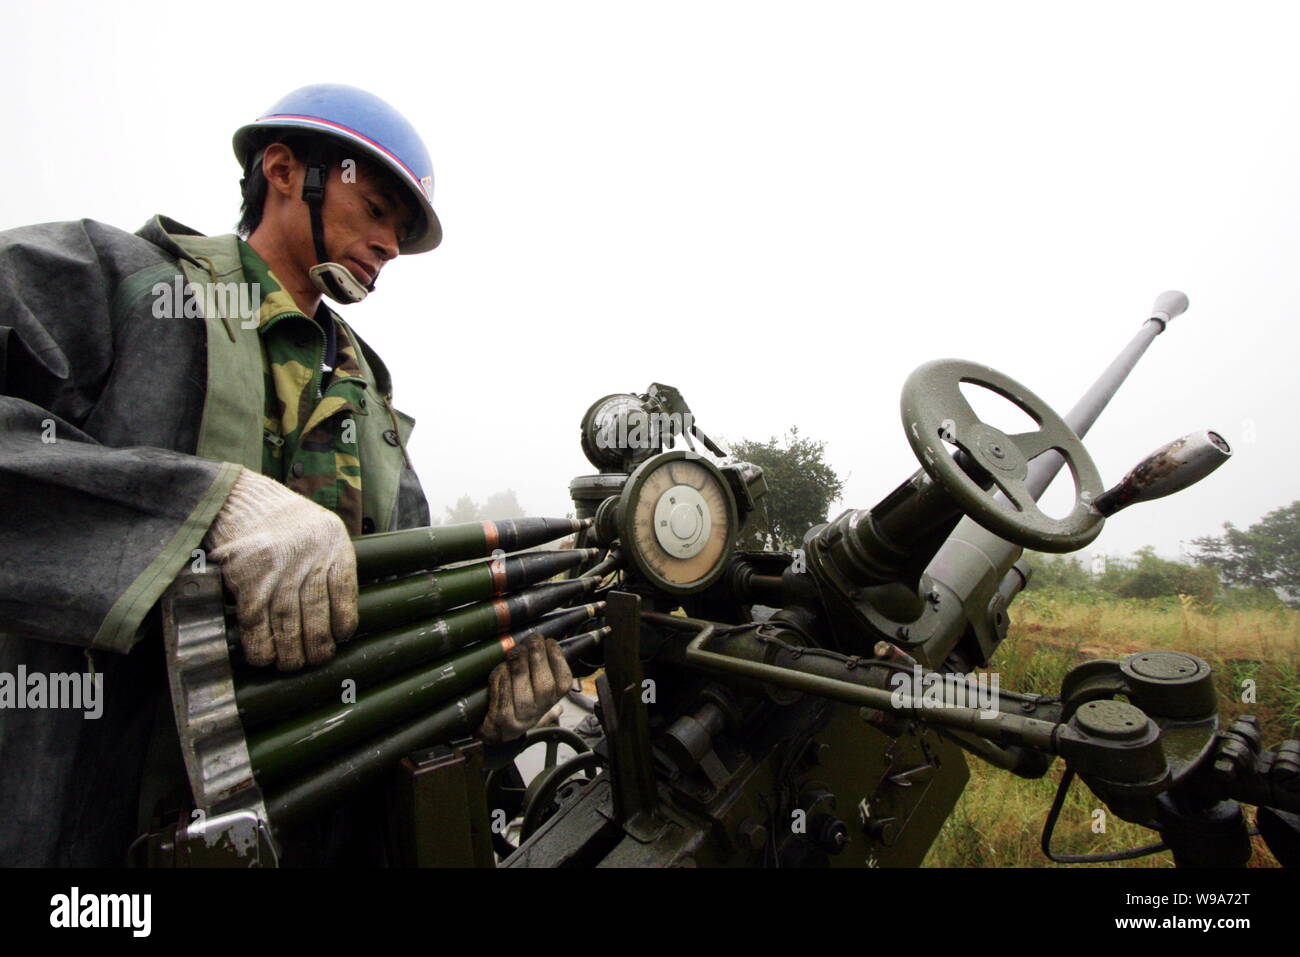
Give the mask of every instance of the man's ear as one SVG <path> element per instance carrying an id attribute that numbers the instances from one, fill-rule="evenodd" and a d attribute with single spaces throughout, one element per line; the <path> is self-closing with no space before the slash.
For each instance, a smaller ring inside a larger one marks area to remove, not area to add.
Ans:
<path id="1" fill-rule="evenodd" d="M 282 197 L 289 198 L 301 192 L 301 172 L 302 164 L 294 155 L 291 149 L 285 143 L 272 143 L 266 148 L 262 160 L 262 169 L 269 187 Z"/>

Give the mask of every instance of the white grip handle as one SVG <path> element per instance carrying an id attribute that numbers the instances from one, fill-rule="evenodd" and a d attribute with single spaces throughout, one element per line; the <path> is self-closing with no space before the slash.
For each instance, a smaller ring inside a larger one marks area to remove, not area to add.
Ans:
<path id="1" fill-rule="evenodd" d="M 1175 290 L 1171 290 L 1158 295 L 1152 308 L 1151 317 L 1159 319 L 1166 323 L 1185 312 L 1189 305 L 1189 300 L 1185 293 Z"/>

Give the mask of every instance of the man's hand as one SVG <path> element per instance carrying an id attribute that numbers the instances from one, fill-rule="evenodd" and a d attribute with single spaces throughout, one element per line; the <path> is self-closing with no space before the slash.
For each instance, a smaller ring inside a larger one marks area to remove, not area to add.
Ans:
<path id="1" fill-rule="evenodd" d="M 489 697 L 488 712 L 480 731 L 481 736 L 490 743 L 498 743 L 518 738 L 535 725 L 572 688 L 573 676 L 557 642 L 534 635 L 518 646 L 508 660 L 496 666 L 489 676 Z"/>
<path id="2" fill-rule="evenodd" d="M 210 559 L 221 564 L 225 584 L 236 600 L 244 656 L 251 665 L 276 664 L 283 671 L 297 670 L 306 662 L 318 664 L 332 658 L 336 643 L 350 638 L 357 625 L 357 586 L 355 553 L 343 522 L 333 513 L 271 479 L 243 468 L 205 539 Z"/>

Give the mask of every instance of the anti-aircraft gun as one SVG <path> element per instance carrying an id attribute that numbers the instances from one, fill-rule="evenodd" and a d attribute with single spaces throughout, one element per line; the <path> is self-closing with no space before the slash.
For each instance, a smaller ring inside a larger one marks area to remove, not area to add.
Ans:
<path id="1" fill-rule="evenodd" d="M 922 467 L 877 504 L 812 528 L 792 552 L 738 549 L 741 528 L 761 509 L 767 484 L 760 468 L 730 459 L 698 426 L 680 392 L 662 384 L 597 400 L 580 423 L 582 448 L 598 472 L 572 480 L 575 540 L 562 582 L 530 587 L 564 591 L 516 616 L 531 620 L 548 610 L 552 636 L 571 634 L 567 653 L 576 674 L 595 674 L 598 696 L 584 734 L 556 727 L 538 729 L 503 754 L 487 755 L 467 737 L 486 701 L 482 687 L 450 703 L 445 693 L 410 702 L 411 690 L 460 665 L 430 651 L 428 637 L 401 639 L 422 665 L 414 679 L 391 665 L 362 722 L 343 752 L 313 745 L 357 710 L 335 707 L 290 720 L 286 733 L 246 735 L 241 724 L 258 685 L 230 668 L 209 580 L 207 642 L 218 677 L 206 686 L 178 664 L 192 623 L 179 581 L 165 608 L 177 714 L 197 804 L 209 817 L 151 842 L 150 860 L 176 864 L 214 846 L 240 860 L 270 858 L 278 829 L 400 765 L 399 805 L 411 863 L 528 866 L 918 866 L 967 783 L 967 755 L 1026 778 L 1042 777 L 1059 755 L 1067 768 L 1044 830 L 1043 850 L 1050 851 L 1051 830 L 1075 775 L 1121 818 L 1157 830 L 1162 842 L 1126 856 L 1169 848 L 1179 866 L 1244 864 L 1251 851 L 1242 803 L 1257 805 L 1257 828 L 1284 866 L 1300 861 L 1300 741 L 1265 750 L 1251 717 L 1221 729 L 1209 665 L 1191 654 L 1157 650 L 1076 666 L 1054 696 L 980 686 L 973 672 L 988 663 L 1009 629 L 1008 607 L 1028 581 L 1023 548 L 1065 553 L 1088 545 L 1117 510 L 1185 488 L 1226 462 L 1231 449 L 1215 432 L 1193 433 L 1160 448 L 1108 490 L 1081 441 L 1150 343 L 1188 306 L 1182 293 L 1165 293 L 1133 340 L 1064 418 L 1010 376 L 968 361 L 927 362 L 906 379 L 901 404 L 904 432 Z M 485 553 L 483 535 L 471 549 L 428 551 L 429 529 L 357 540 L 359 562 L 392 575 Z M 480 616 L 471 636 L 434 651 L 481 658 L 453 690 L 461 695 L 504 653 L 508 621 Z M 960 389 L 963 383 L 988 389 L 1018 406 L 1039 428 L 1011 436 L 979 419 Z M 330 689 L 366 659 L 390 660 L 389 645 L 363 638 L 349 659 L 287 681 Z M 499 578 L 495 587 L 436 602 L 437 632 L 510 588 Z M 1037 502 L 1063 465 L 1074 480 L 1074 505 L 1064 518 L 1048 517 Z M 509 762 L 516 752 L 545 744 L 547 765 L 526 787 Z M 263 678 L 261 708 L 296 709 L 297 691 Z M 517 847 L 494 824 L 521 820 Z M 579 753 L 560 763 L 560 743 Z"/>
<path id="2" fill-rule="evenodd" d="M 714 462 L 699 452 L 649 443 L 621 449 L 607 439 L 636 431 L 617 420 L 688 413 L 679 394 L 656 384 L 643 396 L 605 396 L 583 418 L 583 449 L 601 472 L 570 484 L 578 515 L 594 519 L 579 543 L 611 548 L 625 570 L 618 594 L 610 594 L 600 698 L 605 773 L 577 790 L 531 833 L 505 866 L 591 864 L 919 864 L 966 783 L 965 752 L 1024 777 L 1043 776 L 1057 754 L 1078 775 L 1122 818 L 1154 827 L 1180 864 L 1243 863 L 1250 851 L 1239 800 L 1262 805 L 1259 826 L 1280 857 L 1294 858 L 1300 743 L 1264 752 L 1250 720 L 1219 729 L 1209 666 L 1190 654 L 1154 651 L 1078 666 L 1052 698 L 999 690 L 989 702 L 962 702 L 956 678 L 988 663 L 1008 627 L 1008 606 L 1028 580 L 1022 547 L 1062 553 L 1086 546 L 1118 509 L 1188 487 L 1228 459 L 1228 443 L 1211 431 L 1186 436 L 1155 452 L 1108 491 L 1080 441 L 1150 343 L 1188 304 L 1182 294 L 1165 294 L 1138 334 L 1064 419 L 1025 387 L 993 369 L 953 359 L 925 364 L 907 379 L 902 396 L 902 425 L 922 467 L 872 509 L 848 511 L 808 532 L 796 553 L 748 552 L 731 548 L 739 525 L 762 504 L 763 478 L 751 466 Z M 979 420 L 960 390 L 963 383 L 984 387 L 1011 401 L 1039 425 L 1034 431 L 1010 436 Z M 1070 514 L 1054 520 L 1036 502 L 1064 464 L 1076 490 Z M 921 685 L 942 688 L 939 702 L 922 700 Z M 715 455 L 719 449 L 697 428 L 692 434 Z"/>

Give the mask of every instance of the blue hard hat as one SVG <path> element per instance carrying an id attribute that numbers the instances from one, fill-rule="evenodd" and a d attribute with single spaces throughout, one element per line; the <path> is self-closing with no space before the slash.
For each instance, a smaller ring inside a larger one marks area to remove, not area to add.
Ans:
<path id="1" fill-rule="evenodd" d="M 431 160 L 419 135 L 406 119 L 382 99 L 358 88 L 337 84 L 317 84 L 298 89 L 281 98 L 257 120 L 238 129 L 233 138 L 234 152 L 245 170 L 254 153 L 269 142 L 263 132 L 270 130 L 300 130 L 318 133 L 360 148 L 367 156 L 391 172 L 406 187 L 422 217 L 420 222 L 400 245 L 400 252 L 407 254 L 433 250 L 442 240 L 442 229 L 431 203 L 433 173 Z"/>

